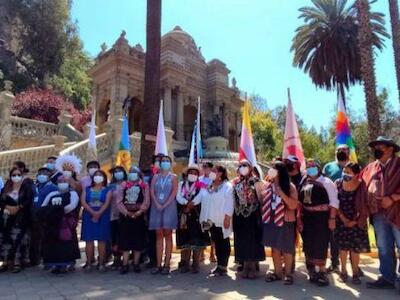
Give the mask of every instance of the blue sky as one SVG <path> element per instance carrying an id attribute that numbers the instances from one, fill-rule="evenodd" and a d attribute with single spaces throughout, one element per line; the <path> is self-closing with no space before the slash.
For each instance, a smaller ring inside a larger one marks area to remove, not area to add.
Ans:
<path id="1" fill-rule="evenodd" d="M 291 42 L 296 28 L 301 24 L 298 8 L 312 4 L 310 0 L 163 0 L 162 15 L 162 35 L 178 25 L 192 36 L 198 45 L 202 47 L 202 52 L 207 61 L 217 57 L 225 62 L 231 71 L 230 75 L 235 77 L 239 88 L 250 93 L 257 93 L 267 99 L 269 109 L 281 105 L 285 105 L 287 101 L 287 87 L 291 88 L 294 110 L 305 122 L 308 126 L 313 126 L 318 129 L 322 126 L 327 126 L 330 120 L 335 114 L 336 93 L 318 89 L 312 84 L 308 76 L 298 69 L 292 66 L 293 55 L 290 51 Z M 72 15 L 79 23 L 81 37 L 85 48 L 93 58 L 97 55 L 103 42 L 110 46 L 114 43 L 123 29 L 127 32 L 127 38 L 132 46 L 139 42 L 145 48 L 146 0 L 74 0 Z M 386 49 L 378 54 L 376 62 L 376 72 L 378 89 L 384 87 L 388 88 L 390 100 L 395 109 L 399 110 L 391 40 L 386 40 Z M 365 111 L 364 93 L 361 86 L 354 86 L 349 92 L 351 109 L 362 115 Z M 390 33 L 388 1 L 379 0 L 371 8 L 386 14 L 387 28 Z"/>

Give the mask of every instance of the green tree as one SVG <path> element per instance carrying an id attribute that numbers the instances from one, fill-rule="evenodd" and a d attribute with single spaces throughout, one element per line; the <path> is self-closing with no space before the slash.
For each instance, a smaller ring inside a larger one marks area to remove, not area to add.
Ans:
<path id="1" fill-rule="evenodd" d="M 68 41 L 66 45 L 66 49 L 63 63 L 60 67 L 59 72 L 50 78 L 49 82 L 55 89 L 63 92 L 65 96 L 72 100 L 75 106 L 82 109 L 88 104 L 90 96 L 90 86 L 91 80 L 88 74 L 87 70 L 92 66 L 92 62 L 84 50 L 81 40 L 78 34 L 78 28 L 76 23 L 72 23 L 68 26 L 67 33 Z"/>
<path id="2" fill-rule="evenodd" d="M 45 87 L 49 84 L 72 100 L 79 107 L 85 106 L 89 97 L 90 81 L 86 72 L 90 66 L 90 58 L 83 50 L 82 43 L 79 37 L 76 23 L 71 21 L 71 12 L 72 0 L 13 0 L 11 1 L 0 1 L 0 16 L 6 15 L 5 24 L 0 24 L 0 39 L 4 39 L 4 44 L 0 49 L 0 66 L 5 74 L 5 80 L 11 79 L 16 82 L 17 93 L 33 85 L 40 88 Z"/>
<path id="3" fill-rule="evenodd" d="M 312 0 L 313 6 L 299 8 L 300 14 L 299 18 L 303 19 L 305 24 L 297 28 L 295 36 L 293 40 L 291 49 L 294 53 L 293 64 L 297 67 L 308 73 L 312 81 L 317 87 L 329 90 L 335 87 L 345 100 L 345 89 L 352 85 L 361 81 L 361 55 L 358 46 L 358 34 L 360 27 L 357 18 L 357 8 L 353 5 L 348 5 L 348 0 Z M 383 37 L 388 37 L 385 27 L 384 15 L 380 13 L 371 13 L 371 24 L 372 34 L 370 40 L 375 47 L 380 50 L 384 47 Z"/>

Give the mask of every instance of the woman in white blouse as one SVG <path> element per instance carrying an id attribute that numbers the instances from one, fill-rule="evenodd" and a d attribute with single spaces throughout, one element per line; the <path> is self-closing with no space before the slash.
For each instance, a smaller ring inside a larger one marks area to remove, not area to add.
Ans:
<path id="1" fill-rule="evenodd" d="M 227 272 L 227 267 L 230 254 L 231 251 L 229 238 L 232 233 L 232 217 L 234 210 L 234 201 L 233 197 L 232 186 L 228 179 L 226 167 L 221 166 L 215 166 L 209 176 L 213 181 L 209 188 L 201 190 L 200 194 L 201 200 L 201 205 L 200 221 L 204 230 L 210 230 L 212 240 L 215 244 L 217 260 L 218 265 L 211 273 L 215 275 L 225 275 Z"/>
<path id="2" fill-rule="evenodd" d="M 178 205 L 178 227 L 176 231 L 176 242 L 177 248 L 181 250 L 181 261 L 179 265 L 181 273 L 186 273 L 191 270 L 194 273 L 199 273 L 200 252 L 210 244 L 210 240 L 209 233 L 203 231 L 199 220 L 201 209 L 200 197 L 199 197 L 201 189 L 207 188 L 207 185 L 199 181 L 200 170 L 197 165 L 190 165 L 184 175 L 184 180 L 179 183 L 178 192 L 176 198 Z M 190 261 L 191 255 L 193 258 L 193 262 L 190 269 Z"/>

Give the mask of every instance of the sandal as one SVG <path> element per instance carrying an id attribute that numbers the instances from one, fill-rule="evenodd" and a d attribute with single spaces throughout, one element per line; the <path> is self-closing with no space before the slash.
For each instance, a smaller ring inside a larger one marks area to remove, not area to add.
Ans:
<path id="1" fill-rule="evenodd" d="M 317 272 L 316 284 L 320 287 L 324 287 L 329 285 L 329 278 L 327 277 L 327 273 L 319 272 L 318 274 Z"/>
<path id="2" fill-rule="evenodd" d="M 163 269 L 161 268 L 163 267 L 156 267 L 152 269 L 151 274 L 154 275 L 161 273 Z"/>
<path id="3" fill-rule="evenodd" d="M 292 285 L 294 283 L 294 279 L 292 275 L 286 275 L 284 279 L 284 285 Z"/>
<path id="4" fill-rule="evenodd" d="M 170 267 L 168 266 L 164 266 L 161 271 L 161 275 L 169 275 L 170 273 Z"/>
<path id="5" fill-rule="evenodd" d="M 352 281 L 352 284 L 359 285 L 361 284 L 360 276 L 358 275 L 353 275 L 352 279 L 351 283 Z"/>
<path id="6" fill-rule="evenodd" d="M 18 273 L 22 271 L 22 266 L 20 265 L 14 265 L 12 269 L 11 270 L 12 273 Z"/>
<path id="7" fill-rule="evenodd" d="M 346 273 L 340 273 L 339 277 L 340 279 L 339 281 L 342 283 L 346 283 L 348 280 L 348 274 Z"/>
<path id="8" fill-rule="evenodd" d="M 270 282 L 279 281 L 283 279 L 276 274 L 271 272 L 270 274 L 269 272 L 266 276 L 265 280 L 266 282 Z"/>

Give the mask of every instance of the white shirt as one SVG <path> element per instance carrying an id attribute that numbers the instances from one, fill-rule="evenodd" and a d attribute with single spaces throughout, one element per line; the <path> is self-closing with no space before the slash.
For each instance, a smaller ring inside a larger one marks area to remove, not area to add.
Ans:
<path id="1" fill-rule="evenodd" d="M 234 203 L 232 183 L 226 181 L 219 187 L 218 191 L 210 192 L 206 189 L 202 189 L 199 194 L 201 198 L 201 211 L 199 221 L 201 222 L 212 221 L 215 226 L 222 228 L 224 238 L 228 238 L 232 232 L 232 221 L 229 228 L 225 229 L 223 225 L 225 215 L 232 216 L 234 211 Z"/>
<path id="2" fill-rule="evenodd" d="M 70 203 L 64 207 L 64 213 L 66 214 L 72 211 L 77 207 L 79 202 L 79 198 L 78 194 L 74 191 L 70 191 Z M 52 197 L 60 194 L 60 192 L 59 191 L 55 191 L 48 194 L 43 202 L 42 207 L 43 207 L 48 205 L 51 198 Z"/>
<path id="3" fill-rule="evenodd" d="M 320 176 L 316 181 L 322 184 L 326 190 L 329 198 L 329 206 L 333 207 L 337 209 L 339 208 L 339 204 L 337 187 L 336 186 L 332 180 L 327 177 L 324 176 Z"/>
<path id="4" fill-rule="evenodd" d="M 185 182 L 186 181 L 181 181 L 178 186 L 178 191 L 176 197 L 176 199 L 179 204 L 184 205 L 188 204 L 188 200 L 184 197 L 183 190 L 183 185 Z M 200 192 L 192 199 L 192 203 L 195 205 L 198 205 L 201 201 Z"/>

